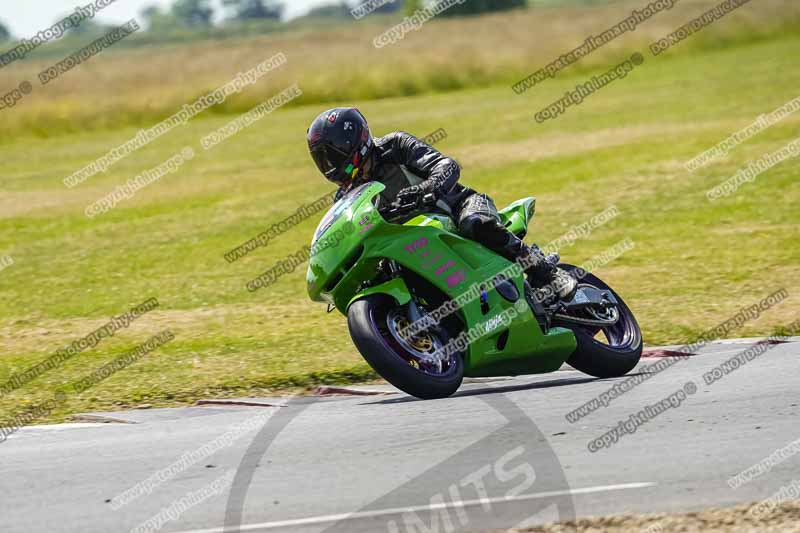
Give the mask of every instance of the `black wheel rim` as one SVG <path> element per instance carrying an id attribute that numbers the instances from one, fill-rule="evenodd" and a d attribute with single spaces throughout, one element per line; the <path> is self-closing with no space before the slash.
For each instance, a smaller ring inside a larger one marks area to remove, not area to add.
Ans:
<path id="1" fill-rule="evenodd" d="M 624 351 L 637 347 L 639 340 L 638 327 L 631 311 L 611 288 L 603 283 L 584 282 L 580 285 L 613 292 L 618 302 L 615 307 L 618 314 L 618 319 L 614 324 L 605 326 L 568 324 L 570 328 L 583 330 L 593 342 L 613 350 Z M 598 315 L 584 313 L 579 318 L 597 319 Z M 605 336 L 605 342 L 599 335 Z"/>
<path id="2" fill-rule="evenodd" d="M 373 328 L 378 331 L 383 342 L 391 356 L 421 373 L 435 378 L 448 378 L 457 372 L 457 366 L 454 358 L 459 356 L 456 354 L 452 354 L 438 362 L 431 361 L 427 356 L 434 352 L 429 350 L 426 352 L 410 349 L 409 343 L 397 333 L 397 328 L 392 326 L 390 321 L 394 321 L 398 315 L 408 320 L 402 307 L 397 307 L 377 314 L 371 311 L 370 318 Z M 444 342 L 432 333 L 426 333 L 433 339 L 432 343 L 436 349 L 440 349 L 444 346 Z"/>
<path id="3" fill-rule="evenodd" d="M 635 325 L 632 320 L 632 315 L 628 309 L 623 305 L 618 305 L 619 317 L 618 321 L 614 325 L 601 327 L 593 326 L 587 326 L 583 328 L 591 336 L 593 341 L 611 348 L 619 350 L 626 350 L 632 348 L 638 337 Z M 601 332 L 606 337 L 607 343 L 597 338 Z"/>
<path id="4" fill-rule="evenodd" d="M 580 326 L 592 339 L 593 342 L 617 350 L 628 350 L 634 347 L 638 342 L 639 335 L 635 320 L 631 311 L 617 295 L 617 301 L 616 310 L 619 317 L 614 324 L 606 326 Z M 599 287 L 594 284 L 586 283 L 585 285 L 598 289 L 607 290 L 611 290 L 608 286 L 603 286 Z M 605 337 L 606 343 L 599 337 L 600 333 Z M 589 318 L 598 318 L 596 314 Z"/>

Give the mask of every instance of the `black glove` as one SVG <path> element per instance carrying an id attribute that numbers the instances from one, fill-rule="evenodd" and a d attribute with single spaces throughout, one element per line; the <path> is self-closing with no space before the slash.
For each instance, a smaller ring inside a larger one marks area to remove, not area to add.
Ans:
<path id="1" fill-rule="evenodd" d="M 421 184 L 411 186 L 400 190 L 397 194 L 397 203 L 400 205 L 404 205 L 411 204 L 420 205 L 424 196 L 432 192 L 432 187 Z"/>

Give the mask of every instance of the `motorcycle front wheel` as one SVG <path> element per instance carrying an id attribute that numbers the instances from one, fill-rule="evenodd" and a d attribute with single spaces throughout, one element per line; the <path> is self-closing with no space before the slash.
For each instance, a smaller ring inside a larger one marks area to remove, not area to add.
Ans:
<path id="1" fill-rule="evenodd" d="M 376 294 L 358 300 L 351 305 L 348 311 L 348 327 L 353 343 L 370 366 L 381 376 L 397 388 L 420 399 L 434 399 L 448 397 L 458 389 L 462 381 L 464 371 L 463 356 L 459 351 L 440 357 L 451 338 L 441 327 L 435 331 L 427 331 L 412 337 L 400 333 L 411 323 L 405 308 L 388 295 Z"/>

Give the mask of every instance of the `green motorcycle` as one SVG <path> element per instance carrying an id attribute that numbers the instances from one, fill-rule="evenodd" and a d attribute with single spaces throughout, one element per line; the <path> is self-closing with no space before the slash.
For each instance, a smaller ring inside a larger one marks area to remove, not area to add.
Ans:
<path id="1" fill-rule="evenodd" d="M 313 237 L 306 285 L 311 300 L 325 302 L 347 316 L 350 335 L 357 349 L 375 371 L 394 386 L 415 397 L 426 399 L 448 397 L 458 389 L 464 377 L 505 376 L 553 372 L 566 363 L 594 377 L 614 377 L 624 375 L 636 366 L 642 353 L 642 334 L 632 312 L 617 293 L 597 277 L 571 265 L 560 264 L 579 278 L 578 291 L 569 303 L 548 297 L 546 288 L 531 288 L 519 265 L 500 256 L 476 242 L 460 237 L 451 218 L 439 210 L 430 194 L 421 204 L 381 205 L 382 183 L 368 182 L 348 192 L 324 215 Z M 523 239 L 534 212 L 535 198 L 524 198 L 500 211 L 501 220 L 509 230 Z"/>

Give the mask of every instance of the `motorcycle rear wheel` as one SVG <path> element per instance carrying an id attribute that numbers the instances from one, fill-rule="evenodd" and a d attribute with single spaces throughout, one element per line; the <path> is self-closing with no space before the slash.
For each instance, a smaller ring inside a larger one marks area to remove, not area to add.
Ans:
<path id="1" fill-rule="evenodd" d="M 600 378 L 619 377 L 625 375 L 638 364 L 643 350 L 643 342 L 641 330 L 631 310 L 614 290 L 599 278 L 590 273 L 582 273 L 579 283 L 588 285 L 611 292 L 618 301 L 617 309 L 619 314 L 619 320 L 612 326 L 585 326 L 555 321 L 554 325 L 571 329 L 576 337 L 577 348 L 567 361 L 569 365 L 587 374 Z M 578 270 L 576 266 L 565 264 L 558 265 L 569 272 L 574 272 Z"/>

